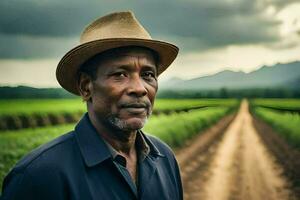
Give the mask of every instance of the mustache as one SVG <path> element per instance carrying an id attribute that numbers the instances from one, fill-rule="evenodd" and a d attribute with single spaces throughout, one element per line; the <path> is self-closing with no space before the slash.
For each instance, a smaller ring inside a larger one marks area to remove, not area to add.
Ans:
<path id="1" fill-rule="evenodd" d="M 132 101 L 128 102 L 121 102 L 119 105 L 119 107 L 124 108 L 147 108 L 147 109 L 151 108 L 151 103 L 148 101 L 135 101 L 131 102 Z"/>

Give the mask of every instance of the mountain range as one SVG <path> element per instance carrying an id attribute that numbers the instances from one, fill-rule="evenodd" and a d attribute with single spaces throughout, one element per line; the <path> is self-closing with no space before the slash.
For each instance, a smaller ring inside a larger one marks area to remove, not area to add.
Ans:
<path id="1" fill-rule="evenodd" d="M 179 78 L 172 78 L 164 82 L 160 82 L 160 90 L 211 90 L 224 88 L 231 89 L 239 89 L 262 88 L 277 88 L 296 89 L 300 89 L 300 61 L 297 61 L 283 64 L 279 63 L 272 66 L 264 66 L 254 71 L 247 73 L 239 71 L 240 72 L 229 71 L 231 70 L 225 70 L 215 74 L 207 76 L 199 77 L 187 80 L 183 80 Z"/>

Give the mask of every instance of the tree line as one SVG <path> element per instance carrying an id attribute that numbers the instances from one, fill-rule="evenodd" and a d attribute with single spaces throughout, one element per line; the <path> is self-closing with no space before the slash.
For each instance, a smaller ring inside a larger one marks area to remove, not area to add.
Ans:
<path id="1" fill-rule="evenodd" d="M 188 98 L 300 98 L 300 89 L 275 88 L 263 88 L 241 89 L 232 89 L 222 88 L 218 90 L 159 90 L 157 97 L 160 98 L 173 98 L 177 99 Z M 38 98 L 42 99 L 53 98 L 76 98 L 76 96 L 68 92 L 61 88 L 36 88 L 24 86 L 11 87 L 7 86 L 2 86 L 4 87 L 0 87 L 0 99 L 34 99 Z"/>

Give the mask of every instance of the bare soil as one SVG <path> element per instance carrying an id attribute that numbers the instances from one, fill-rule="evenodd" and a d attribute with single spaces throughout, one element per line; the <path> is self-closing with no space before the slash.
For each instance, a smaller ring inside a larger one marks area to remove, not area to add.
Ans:
<path id="1" fill-rule="evenodd" d="M 291 184 L 284 174 L 283 167 L 277 162 L 275 158 L 266 147 L 256 130 L 253 124 L 253 119 L 249 112 L 248 101 L 243 101 L 239 110 L 236 116 L 229 116 L 225 118 L 204 133 L 197 137 L 184 148 L 175 152 L 181 169 L 184 191 L 184 199 L 189 200 L 194 200 L 198 199 L 205 200 L 267 200 L 292 200 L 299 199 L 290 189 Z"/>
<path id="2" fill-rule="evenodd" d="M 283 137 L 278 133 L 269 125 L 257 118 L 255 116 L 253 119 L 254 125 L 260 136 L 264 142 L 269 151 L 275 156 L 277 162 L 282 166 L 284 170 L 284 174 L 291 182 L 291 186 L 296 195 L 300 198 L 300 150 L 287 144 Z"/>

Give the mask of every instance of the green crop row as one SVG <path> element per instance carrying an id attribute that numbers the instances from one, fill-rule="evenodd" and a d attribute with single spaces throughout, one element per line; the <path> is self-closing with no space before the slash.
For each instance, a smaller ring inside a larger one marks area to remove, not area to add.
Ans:
<path id="1" fill-rule="evenodd" d="M 82 114 L 86 111 L 85 104 L 79 99 L 18 99 L 14 100 L 0 100 L 0 130 L 6 130 L 28 128 L 39 127 L 53 125 L 76 122 Z"/>
<path id="2" fill-rule="evenodd" d="M 271 109 L 258 107 L 253 108 L 253 110 L 256 115 L 274 127 L 289 144 L 299 149 L 300 149 L 300 115 L 296 113 L 284 112 L 275 111 Z"/>
<path id="3" fill-rule="evenodd" d="M 201 107 L 223 106 L 228 106 L 230 107 L 235 106 L 240 102 L 236 99 L 179 99 L 181 100 L 175 99 L 159 99 L 155 101 L 154 110 L 156 111 L 175 110 L 194 108 Z"/>
<path id="4" fill-rule="evenodd" d="M 181 113 L 170 115 L 162 115 L 152 118 L 149 123 L 142 129 L 146 132 L 152 133 L 156 136 L 160 138 L 172 147 L 177 147 L 182 145 L 185 141 L 209 126 L 213 124 L 223 116 L 230 111 L 230 107 L 215 107 L 211 108 L 207 108 L 199 110 L 194 110 L 187 113 Z"/>
<path id="5" fill-rule="evenodd" d="M 26 99 L 4 100 L 0 100 L 0 115 L 27 115 L 35 113 L 55 113 L 78 112 L 83 112 L 86 110 L 85 103 L 83 103 L 79 98 L 77 99 Z"/>
<path id="6" fill-rule="evenodd" d="M 36 113 L 59 113 L 78 112 L 82 113 L 86 111 L 85 103 L 79 99 L 27 99 L 5 100 L 0 100 L 0 115 L 26 115 Z M 187 108 L 203 106 L 230 106 L 237 105 L 238 101 L 234 99 L 185 99 L 181 100 L 171 99 L 157 99 L 155 103 L 154 110 L 173 110 Z"/>
<path id="7" fill-rule="evenodd" d="M 160 138 L 173 147 L 182 145 L 186 140 L 205 128 L 211 125 L 231 110 L 232 110 L 232 107 L 213 107 L 187 112 L 177 113 L 166 116 L 167 115 L 152 116 L 144 129 L 148 134 L 148 132 Z M 25 154 L 42 144 L 51 140 L 60 135 L 73 129 L 74 124 L 70 124 L 68 125 L 62 125 L 50 127 L 45 127 L 32 129 L 32 128 L 14 131 L 7 131 L 4 133 L 0 134 L 0 188 L 4 177 L 12 166 Z"/>
<path id="8" fill-rule="evenodd" d="M 50 127 L 36 128 L 32 128 L 15 131 L 8 131 L 0 135 L 0 188 L 4 177 L 10 169 L 20 158 L 33 149 L 44 143 L 49 141 L 73 129 L 74 123 L 69 125 L 62 125 Z"/>
<path id="9" fill-rule="evenodd" d="M 53 113 L 35 113 L 31 114 L 9 115 L 4 115 L 0 116 L 0 130 L 8 130 L 19 129 L 30 128 L 47 126 L 54 125 L 70 123 L 74 123 L 74 122 L 78 121 L 83 113 L 78 111 L 79 112 L 75 112 Z"/>
<path id="10" fill-rule="evenodd" d="M 261 106 L 273 108 L 284 109 L 288 109 L 292 111 L 293 110 L 300 110 L 300 99 L 253 99 L 255 100 L 251 100 L 251 104 L 255 106 Z"/>
<path id="11" fill-rule="evenodd" d="M 75 123 L 86 110 L 84 103 L 77 99 L 62 99 L 56 100 L 52 99 L 32 100 L 24 99 L 22 100 L 0 100 L 0 130 L 7 130 L 27 128 L 38 127 L 68 123 Z M 153 114 L 172 113 L 172 112 L 185 111 L 192 109 L 211 106 L 227 106 L 231 107 L 237 105 L 239 101 L 232 99 L 221 100 L 219 99 L 191 100 L 187 99 L 183 100 L 167 99 L 157 100 L 155 106 Z"/>

